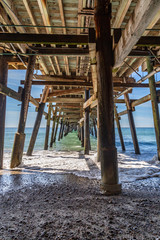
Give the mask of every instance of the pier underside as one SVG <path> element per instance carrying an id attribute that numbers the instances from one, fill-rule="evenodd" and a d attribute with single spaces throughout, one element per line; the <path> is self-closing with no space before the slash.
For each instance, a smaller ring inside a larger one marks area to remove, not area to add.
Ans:
<path id="1" fill-rule="evenodd" d="M 116 121 L 123 151 L 125 148 L 120 123 L 121 116 L 127 114 L 131 132 L 135 153 L 140 155 L 140 152 L 133 113 L 138 105 L 151 100 L 156 138 L 158 159 L 160 160 L 160 129 L 158 105 L 160 101 L 160 83 L 156 81 L 154 75 L 160 71 L 160 36 L 160 0 L 131 0 L 127 1 L 105 0 L 77 0 L 73 1 L 65 0 L 58 0 L 54 1 L 48 0 L 1 0 L 0 5 L 0 91 L 0 168 L 3 168 L 3 157 L 6 102 L 6 96 L 13 98 L 21 103 L 19 122 L 15 136 L 10 167 L 15 168 L 21 164 L 24 149 L 25 137 L 25 131 L 29 102 L 36 106 L 37 116 L 27 153 L 28 157 L 32 155 L 42 117 L 46 117 L 46 133 L 44 143 L 44 150 L 48 150 L 57 141 L 68 135 L 72 130 L 77 130 L 79 138 L 84 149 L 84 154 L 88 155 L 91 149 L 90 138 L 90 133 L 94 134 L 97 139 L 97 158 L 101 165 L 101 190 L 107 195 L 121 194 L 121 186 L 118 174 L 117 151 L 115 144 L 115 137 L 114 120 Z M 8 69 L 26 70 L 26 78 L 21 80 L 18 93 L 7 87 L 7 77 Z M 139 99 L 133 99 L 131 95 L 133 88 L 150 88 L 150 94 Z M 38 98 L 31 96 L 31 90 L 33 85 L 44 87 Z M 125 104 L 126 108 L 122 113 L 118 111 L 118 104 Z M 141 76 L 137 71 L 139 67 L 146 72 L 145 76 Z M 130 75 L 135 72 L 139 78 L 138 82 Z M 41 74 L 35 74 L 35 70 L 40 70 Z M 49 139 L 50 128 L 52 128 L 51 139 Z M 148 79 L 149 83 L 143 83 Z M 44 110 L 47 105 L 47 111 Z"/>

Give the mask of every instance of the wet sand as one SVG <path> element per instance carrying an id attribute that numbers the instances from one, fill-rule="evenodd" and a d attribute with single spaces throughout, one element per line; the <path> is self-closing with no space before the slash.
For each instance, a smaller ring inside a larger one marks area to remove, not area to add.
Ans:
<path id="1" fill-rule="evenodd" d="M 101 181 L 93 175 L 99 171 L 97 165 L 93 164 L 92 156 L 83 172 L 83 175 L 87 174 L 87 170 L 89 167 L 91 177 L 82 177 L 75 174 L 78 170 L 74 168 L 67 171 L 64 167 L 55 172 L 56 167 L 48 163 L 48 167 L 40 167 L 37 161 L 37 165 L 33 164 L 28 165 L 29 160 L 25 160 L 21 167 L 13 170 L 5 169 L 0 172 L 0 239 L 5 240 L 15 239 L 20 240 L 27 240 L 31 239 L 40 240 L 44 239 L 63 240 L 87 240 L 126 239 L 159 239 L 160 235 L 160 179 L 158 173 L 150 175 L 150 177 L 145 177 L 135 181 L 128 182 L 122 181 L 123 187 L 123 191 L 121 195 L 117 196 L 107 197 L 102 194 L 99 187 Z M 65 162 L 68 162 L 66 154 Z M 79 167 L 82 166 L 83 160 Z M 82 161 L 84 156 L 81 156 Z M 60 170 L 65 169 L 65 171 Z"/>

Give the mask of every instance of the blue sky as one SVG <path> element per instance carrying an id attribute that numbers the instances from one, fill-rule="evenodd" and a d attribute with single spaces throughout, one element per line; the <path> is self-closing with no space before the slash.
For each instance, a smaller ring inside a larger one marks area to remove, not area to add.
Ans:
<path id="1" fill-rule="evenodd" d="M 133 112 L 136 127 L 153 127 L 153 119 L 152 114 L 151 103 L 150 101 L 137 107 L 135 112 Z M 6 121 L 6 127 L 17 127 L 18 125 L 20 109 L 20 102 L 17 101 L 8 97 L 7 98 L 7 102 Z M 9 70 L 8 79 L 8 87 L 12 88 L 13 90 L 18 91 L 18 87 L 20 84 L 20 80 L 24 80 L 25 78 L 25 70 Z M 36 116 L 35 108 L 36 107 L 31 104 L 30 103 L 26 127 L 33 127 Z M 148 94 L 149 94 L 149 89 L 145 88 L 135 88 L 132 93 L 133 94 L 129 94 L 131 99 L 136 99 L 144 96 Z M 42 93 L 43 86 L 33 86 L 32 89 L 31 95 L 34 97 L 39 97 L 40 93 Z M 128 120 L 127 115 L 125 115 L 121 117 L 121 126 L 124 127 L 128 127 Z M 126 108 L 125 104 L 118 104 L 118 112 L 125 110 L 126 110 Z M 135 73 L 131 75 L 138 81 L 141 78 L 136 74 Z M 44 115 L 43 117 L 41 127 L 45 127 L 46 123 L 45 122 Z M 139 74 L 140 72 L 141 76 L 144 76 L 148 73 L 143 73 L 140 69 Z M 159 74 L 155 76 L 157 81 L 160 75 Z"/>

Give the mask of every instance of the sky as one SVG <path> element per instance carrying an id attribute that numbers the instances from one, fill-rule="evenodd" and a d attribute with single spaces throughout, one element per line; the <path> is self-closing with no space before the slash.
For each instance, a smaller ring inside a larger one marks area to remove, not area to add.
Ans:
<path id="1" fill-rule="evenodd" d="M 136 127 L 153 127 L 153 119 L 152 112 L 151 103 L 150 101 L 148 102 L 136 107 L 136 111 L 132 113 L 134 117 Z M 18 125 L 20 110 L 21 106 L 19 102 L 11 98 L 7 97 L 6 121 L 6 127 L 17 127 Z M 9 70 L 8 77 L 8 87 L 16 91 L 18 91 L 18 87 L 20 84 L 20 80 L 24 80 L 25 78 L 25 70 Z M 33 127 L 36 116 L 35 107 L 30 102 L 27 120 L 26 127 Z M 149 89 L 145 88 L 135 88 L 132 93 L 133 94 L 129 94 L 131 100 L 132 99 L 137 99 L 149 94 Z M 42 92 L 42 90 L 44 86 L 32 86 L 31 96 L 35 97 L 39 97 L 39 96 Z M 124 127 L 129 127 L 129 125 L 127 115 L 123 115 L 121 118 L 121 126 Z M 125 104 L 117 104 L 118 108 L 117 107 L 118 112 L 120 112 L 124 110 L 126 110 L 126 108 Z M 141 78 L 135 73 L 131 75 L 138 81 Z M 44 115 L 41 123 L 41 127 L 45 127 L 46 123 L 45 122 Z M 145 76 L 147 73 L 142 72 L 140 68 L 139 73 L 141 76 Z M 156 81 L 158 81 L 160 74 L 155 75 Z M 149 81 L 145 81 L 146 83 Z"/>

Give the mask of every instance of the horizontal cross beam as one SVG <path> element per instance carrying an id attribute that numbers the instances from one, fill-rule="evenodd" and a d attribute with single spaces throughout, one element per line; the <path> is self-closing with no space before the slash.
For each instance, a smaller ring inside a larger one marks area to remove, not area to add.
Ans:
<path id="1" fill-rule="evenodd" d="M 56 34 L 38 34 L 20 33 L 0 33 L 0 42 L 3 43 L 21 43 L 27 44 L 25 43 L 36 44 L 47 44 L 66 45 L 87 45 L 88 43 L 88 35 L 74 35 Z"/>

